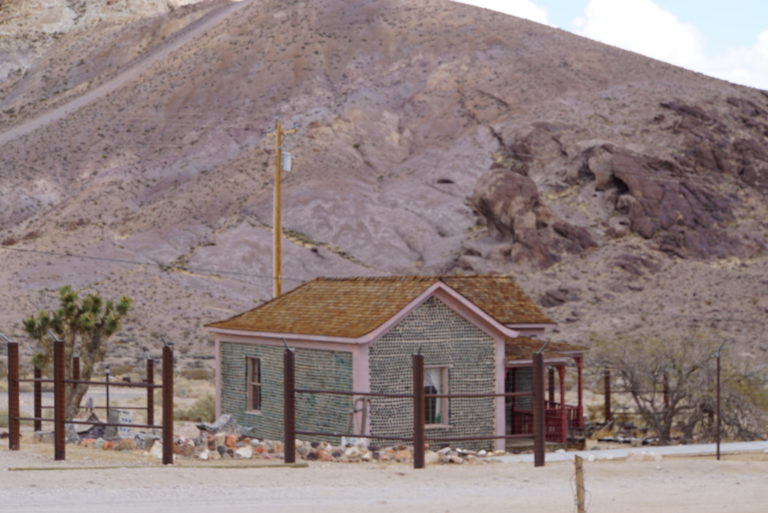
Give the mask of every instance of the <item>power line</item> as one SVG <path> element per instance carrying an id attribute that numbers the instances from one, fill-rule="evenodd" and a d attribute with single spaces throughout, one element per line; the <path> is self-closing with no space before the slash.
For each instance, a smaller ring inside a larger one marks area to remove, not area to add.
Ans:
<path id="1" fill-rule="evenodd" d="M 702 322 L 711 321 L 738 322 L 760 324 L 764 324 L 768 323 L 768 318 L 761 320 L 744 318 L 728 317 L 712 317 L 707 313 L 695 314 L 691 314 L 667 312 L 654 312 L 626 309 L 628 310 L 612 310 L 600 309 L 602 313 L 641 315 L 645 315 L 680 318 L 688 318 L 696 320 L 701 320 Z"/>
<path id="2" fill-rule="evenodd" d="M 16 248 L 4 246 L 0 246 L 0 250 L 37 254 L 47 256 L 58 258 L 73 258 L 85 260 L 100 261 L 138 266 L 155 266 L 164 271 L 171 271 L 175 270 L 192 272 L 196 273 L 214 275 L 221 275 L 242 276 L 269 279 L 274 279 L 273 275 L 258 274 L 241 271 L 227 271 L 212 269 L 183 266 L 171 263 L 153 262 L 145 262 L 134 260 L 86 255 L 73 253 L 60 253 L 49 251 L 21 248 Z M 284 277 L 282 279 L 299 282 L 303 282 L 307 279 Z"/>

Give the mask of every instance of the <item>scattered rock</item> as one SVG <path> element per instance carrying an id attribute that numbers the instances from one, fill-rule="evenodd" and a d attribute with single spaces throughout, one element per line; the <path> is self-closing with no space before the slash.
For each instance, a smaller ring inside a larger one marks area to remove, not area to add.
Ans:
<path id="1" fill-rule="evenodd" d="M 135 440 L 132 438 L 126 438 L 121 440 L 116 444 L 115 449 L 119 451 L 132 450 L 136 449 L 137 447 Z"/>
<path id="2" fill-rule="evenodd" d="M 160 439 L 160 437 L 154 434 L 141 432 L 134 435 L 134 441 L 137 449 L 147 450 L 155 441 Z"/>
<path id="3" fill-rule="evenodd" d="M 154 458 L 159 460 L 163 460 L 163 449 L 162 442 L 158 440 L 153 443 L 149 451 L 149 455 Z"/>
<path id="4" fill-rule="evenodd" d="M 239 458 L 246 459 L 252 459 L 254 452 L 252 445 L 246 445 L 237 449 L 236 448 L 234 455 Z"/>
<path id="5" fill-rule="evenodd" d="M 570 301 L 576 301 L 580 299 L 578 292 L 578 290 L 563 287 L 547 291 L 539 300 L 540 304 L 545 307 L 551 307 L 558 306 Z"/>
<path id="6" fill-rule="evenodd" d="M 33 437 L 34 443 L 53 443 L 54 437 L 54 432 L 35 431 Z"/>
<path id="7" fill-rule="evenodd" d="M 214 423 L 200 423 L 196 425 L 199 430 L 215 434 L 220 433 L 238 435 L 241 433 L 241 429 L 235 418 L 228 414 L 223 414 Z"/>

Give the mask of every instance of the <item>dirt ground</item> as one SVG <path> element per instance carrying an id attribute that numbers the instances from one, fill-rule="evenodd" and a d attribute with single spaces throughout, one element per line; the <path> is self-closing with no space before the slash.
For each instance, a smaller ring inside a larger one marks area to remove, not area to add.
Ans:
<path id="1" fill-rule="evenodd" d="M 50 445 L 23 443 L 21 452 L 9 452 L 5 440 L 0 452 L 0 512 L 123 512 L 204 513 L 249 511 L 334 513 L 355 512 L 499 512 L 522 511 L 527 513 L 575 511 L 572 463 L 551 463 L 541 469 L 520 463 L 494 463 L 454 466 L 433 466 L 420 471 L 403 464 L 343 464 L 315 463 L 303 468 L 209 468 L 187 464 L 164 467 L 140 454 L 117 453 L 68 446 L 68 461 L 54 463 Z M 768 507 L 768 454 L 729 456 L 720 463 L 711 458 L 669 458 L 659 461 L 584 462 L 589 513 L 692 512 L 764 513 Z M 18 468 L 47 467 L 55 470 L 22 470 Z M 124 468 L 93 468 L 125 464 Z"/>

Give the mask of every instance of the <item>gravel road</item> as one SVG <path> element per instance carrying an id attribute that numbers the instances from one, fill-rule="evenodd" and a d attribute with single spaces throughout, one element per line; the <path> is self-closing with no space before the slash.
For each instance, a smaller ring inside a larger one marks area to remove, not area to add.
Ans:
<path id="1" fill-rule="evenodd" d="M 144 72 L 182 46 L 202 35 L 208 30 L 253 1 L 254 0 L 233 0 L 233 3 L 214 9 L 169 39 L 161 45 L 153 49 L 121 71 L 110 80 L 64 104 L 50 110 L 34 118 L 15 126 L 0 134 L 0 146 L 35 131 L 72 113 L 118 89 L 137 78 Z"/>
<path id="2" fill-rule="evenodd" d="M 341 464 L 313 464 L 306 468 L 266 468 L 232 469 L 151 466 L 142 468 L 35 471 L 9 471 L 10 466 L 55 466 L 50 457 L 25 451 L 14 453 L 0 449 L 0 511 L 17 513 L 34 512 L 80 513 L 93 512 L 231 513 L 256 511 L 296 513 L 397 512 L 441 513 L 450 512 L 573 512 L 573 466 L 569 463 L 553 463 L 539 469 L 523 463 L 492 463 L 479 465 L 437 466 L 417 471 L 405 465 Z M 585 470 L 590 513 L 646 513 L 650 511 L 682 513 L 765 513 L 768 502 L 768 454 L 729 458 L 721 462 L 700 458 L 676 458 L 660 461 L 617 461 L 586 463 Z M 83 459 L 82 452 L 57 466 L 105 464 L 101 451 L 93 451 L 94 458 Z"/>

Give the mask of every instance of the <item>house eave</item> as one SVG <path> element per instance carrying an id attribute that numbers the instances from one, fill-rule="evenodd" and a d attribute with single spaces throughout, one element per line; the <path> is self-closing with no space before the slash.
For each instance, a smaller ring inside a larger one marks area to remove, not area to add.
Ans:
<path id="1" fill-rule="evenodd" d="M 361 343 L 359 338 L 340 337 L 317 335 L 304 334 L 284 333 L 265 332 L 245 330 L 239 330 L 211 327 L 206 327 L 207 332 L 214 334 L 265 339 L 283 339 L 287 341 L 304 341 L 334 343 L 352 345 Z"/>

